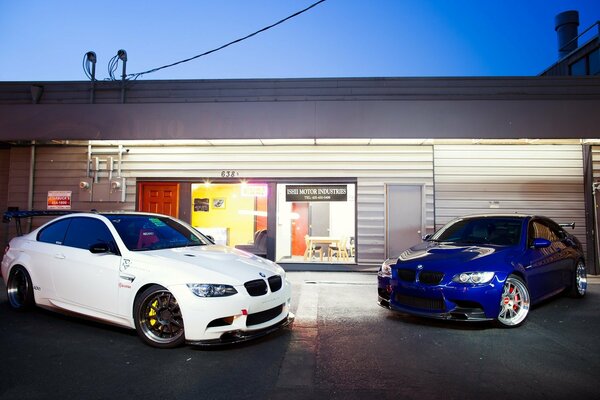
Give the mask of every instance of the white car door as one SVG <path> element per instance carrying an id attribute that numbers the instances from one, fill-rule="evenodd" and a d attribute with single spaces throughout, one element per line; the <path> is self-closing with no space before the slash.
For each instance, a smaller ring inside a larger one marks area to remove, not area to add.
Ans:
<path id="1" fill-rule="evenodd" d="M 53 280 L 57 296 L 61 301 L 89 309 L 117 315 L 119 272 L 121 257 L 117 253 L 114 238 L 102 220 L 86 217 L 73 217 L 63 244 L 54 256 L 59 260 L 54 264 L 53 273 Z M 104 243 L 110 251 L 97 253 L 91 253 L 90 246 Z"/>

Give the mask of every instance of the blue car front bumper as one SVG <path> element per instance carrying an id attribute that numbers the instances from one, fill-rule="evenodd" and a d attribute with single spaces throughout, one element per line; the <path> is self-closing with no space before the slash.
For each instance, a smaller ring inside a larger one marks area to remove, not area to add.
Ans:
<path id="1" fill-rule="evenodd" d="M 406 282 L 399 280 L 380 276 L 378 280 L 378 303 L 383 307 L 396 311 L 424 317 L 443 319 L 479 321 L 496 319 L 499 312 L 503 285 L 496 277 L 489 283 L 481 285 L 466 285 L 453 282 L 441 283 L 437 285 L 428 285 L 417 282 Z"/>

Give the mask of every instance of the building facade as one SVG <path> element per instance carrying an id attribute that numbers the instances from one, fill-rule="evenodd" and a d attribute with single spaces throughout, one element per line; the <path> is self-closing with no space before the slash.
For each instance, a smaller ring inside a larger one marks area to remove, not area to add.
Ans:
<path id="1" fill-rule="evenodd" d="M 576 222 L 575 233 L 587 248 L 589 273 L 598 273 L 597 250 L 596 181 L 600 181 L 600 79 L 596 77 L 535 77 L 527 78 L 426 78 L 164 81 L 105 82 L 0 83 L 0 207 L 25 209 L 142 210 L 172 214 L 214 237 L 217 242 L 255 251 L 292 269 L 354 270 L 374 267 L 456 217 L 473 213 L 514 212 L 542 214 L 562 222 Z M 7 227 L 5 241 L 15 233 Z"/>

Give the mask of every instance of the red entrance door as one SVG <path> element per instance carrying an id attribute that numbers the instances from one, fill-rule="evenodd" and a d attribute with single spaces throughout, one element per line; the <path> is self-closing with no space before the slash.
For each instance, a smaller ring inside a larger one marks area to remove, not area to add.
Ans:
<path id="1" fill-rule="evenodd" d="M 303 256 L 306 249 L 305 237 L 308 233 L 308 203 L 293 203 L 292 208 L 292 212 L 298 214 L 298 218 L 292 221 L 292 230 L 291 234 L 292 240 L 292 255 L 299 256 Z"/>
<path id="2" fill-rule="evenodd" d="M 138 187 L 140 195 L 139 197 L 138 208 L 139 211 L 156 213 L 172 216 L 178 219 L 179 191 L 179 183 L 141 182 Z"/>

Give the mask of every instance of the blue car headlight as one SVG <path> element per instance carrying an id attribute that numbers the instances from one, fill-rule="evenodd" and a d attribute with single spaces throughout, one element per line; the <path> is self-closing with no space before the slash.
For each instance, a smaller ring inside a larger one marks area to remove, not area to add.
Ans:
<path id="1" fill-rule="evenodd" d="M 392 259 L 386 259 L 382 264 L 379 271 L 379 275 L 383 277 L 391 277 L 392 275 L 392 270 L 391 266 L 396 264 L 396 259 L 390 258 Z"/>
<path id="2" fill-rule="evenodd" d="M 193 294 L 199 297 L 221 297 L 230 296 L 236 294 L 237 290 L 233 286 L 220 284 L 201 284 L 195 283 L 193 284 L 187 284 L 187 287 L 191 290 Z"/>
<path id="3" fill-rule="evenodd" d="M 465 284 L 484 284 L 490 282 L 494 276 L 494 272 L 482 272 L 465 272 L 455 275 L 452 280 L 453 282 Z"/>

